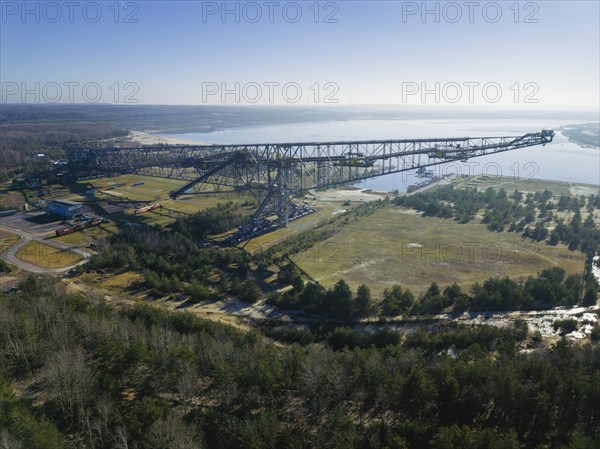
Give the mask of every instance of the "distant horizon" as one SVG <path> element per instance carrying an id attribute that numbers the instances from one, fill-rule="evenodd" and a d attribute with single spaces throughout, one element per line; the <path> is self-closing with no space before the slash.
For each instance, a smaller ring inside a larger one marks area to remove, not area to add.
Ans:
<path id="1" fill-rule="evenodd" d="M 554 112 L 564 111 L 569 112 L 596 112 L 600 114 L 600 107 L 586 106 L 567 106 L 563 105 L 535 106 L 512 108 L 504 107 L 500 108 L 492 105 L 443 105 L 411 104 L 371 104 L 367 103 L 359 104 L 313 104 L 309 105 L 289 104 L 183 104 L 157 103 L 140 103 L 130 104 L 103 102 L 94 103 L 84 102 L 42 103 L 0 102 L 1 107 L 67 107 L 71 106 L 78 107 L 121 107 L 125 108 L 148 107 L 171 107 L 194 108 L 243 108 L 248 109 L 257 108 L 266 109 L 270 108 L 275 109 L 333 109 L 366 108 L 381 109 L 432 110 L 448 110 L 506 112 L 537 112 L 541 111 Z"/>
<path id="2" fill-rule="evenodd" d="M 466 106 L 568 108 L 596 108 L 600 103 L 600 25 L 600 1 L 491 2 L 397 2 L 379 1 L 323 2 L 123 2 L 91 3 L 29 2 L 2 2 L 2 24 L 0 32 L 2 103 L 28 103 L 97 102 L 121 104 L 174 105 L 325 106 L 384 105 Z"/>

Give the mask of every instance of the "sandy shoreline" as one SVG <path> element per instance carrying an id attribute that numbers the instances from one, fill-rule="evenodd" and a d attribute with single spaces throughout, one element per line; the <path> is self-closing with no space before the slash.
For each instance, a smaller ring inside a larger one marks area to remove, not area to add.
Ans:
<path id="1" fill-rule="evenodd" d="M 207 142 L 201 142 L 176 138 L 168 138 L 155 135 L 145 131 L 130 131 L 128 136 L 122 137 L 123 138 L 111 139 L 121 143 L 131 144 L 148 145 L 166 144 L 173 145 L 211 145 Z"/>

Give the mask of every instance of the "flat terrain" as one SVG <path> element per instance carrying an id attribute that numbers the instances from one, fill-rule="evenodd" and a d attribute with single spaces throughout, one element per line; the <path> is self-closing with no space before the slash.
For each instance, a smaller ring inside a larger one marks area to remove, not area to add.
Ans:
<path id="1" fill-rule="evenodd" d="M 176 138 L 171 137 L 167 138 L 141 131 L 130 131 L 128 135 L 125 137 L 106 139 L 107 142 L 114 142 L 122 145 L 123 146 L 147 145 L 166 144 L 201 145 L 206 143 Z"/>
<path id="2" fill-rule="evenodd" d="M 524 192 L 531 192 L 542 191 L 546 189 L 551 191 L 555 195 L 560 196 L 560 194 L 575 195 L 596 195 L 600 193 L 600 188 L 591 184 L 584 184 L 568 182 L 555 181 L 536 179 L 519 179 L 515 177 L 483 176 L 476 177 L 457 179 L 457 184 L 477 188 L 483 190 L 490 187 L 497 189 L 503 188 L 509 193 L 518 190 Z"/>
<path id="3" fill-rule="evenodd" d="M 583 268 L 583 253 L 569 251 L 563 244 L 555 247 L 521 238 L 520 234 L 505 232 L 498 233 L 488 231 L 485 225 L 479 224 L 479 218 L 467 224 L 460 224 L 452 219 L 425 218 L 417 211 L 393 206 L 389 206 L 368 217 L 362 217 L 346 226 L 338 233 L 295 257 L 296 264 L 310 277 L 328 288 L 343 277 L 354 288 L 363 283 L 369 286 L 375 295 L 381 294 L 385 288 L 398 283 L 420 294 L 435 280 L 442 287 L 456 282 L 467 290 L 476 282 L 481 282 L 492 276 L 508 276 L 516 279 L 534 275 L 543 269 L 555 265 L 561 266 L 569 273 L 580 273 Z M 484 190 L 490 187 L 497 189 L 503 188 L 510 193 L 516 189 L 525 192 L 549 190 L 554 194 L 585 195 L 600 194 L 598 186 L 546 180 L 520 180 L 510 177 L 487 177 L 479 176 L 470 178 L 450 178 L 441 182 Z"/>
<path id="4" fill-rule="evenodd" d="M 369 286 L 374 294 L 378 295 L 387 287 L 398 284 L 411 289 L 415 293 L 422 293 L 434 280 L 442 287 L 456 282 L 467 290 L 474 282 L 481 282 L 492 276 L 508 276 L 512 278 L 521 278 L 535 274 L 545 268 L 555 265 L 562 266 L 569 274 L 582 271 L 584 259 L 582 253 L 569 251 L 565 246 L 551 246 L 521 238 L 520 234 L 504 232 L 496 233 L 488 231 L 485 225 L 473 222 L 462 225 L 451 219 L 423 218 L 418 212 L 395 206 L 389 206 L 367 217 L 363 217 L 345 227 L 338 233 L 296 257 L 297 265 L 316 281 L 329 288 L 340 279 L 345 279 L 354 289 L 363 283 Z"/>
<path id="5" fill-rule="evenodd" d="M 453 184 L 457 186 L 472 187 L 482 191 L 491 186 L 498 191 L 501 187 L 509 194 L 515 190 L 527 193 L 548 190 L 554 195 L 553 200 L 556 204 L 561 195 L 580 196 L 600 195 L 600 186 L 588 184 L 534 179 L 524 180 L 518 180 L 513 177 L 502 177 L 479 176 L 472 178 L 454 178 Z M 570 221 L 573 215 L 571 211 L 559 211 L 555 209 L 553 212 L 557 218 L 559 217 L 566 221 Z M 596 223 L 600 224 L 600 209 L 595 209 L 593 215 Z M 585 218 L 588 213 L 587 211 L 582 211 Z"/>
<path id="6" fill-rule="evenodd" d="M 570 273 L 581 272 L 584 257 L 561 246 L 554 247 L 521 238 L 519 234 L 489 232 L 484 225 L 473 222 L 462 226 L 451 219 L 423 218 L 416 211 L 390 206 L 346 224 L 340 232 L 293 258 L 309 277 L 329 287 L 343 277 L 355 288 L 365 282 L 377 296 L 386 288 L 398 283 L 418 293 L 423 292 L 433 280 L 444 286 L 456 282 L 465 288 L 493 276 L 526 277 L 552 265 L 560 265 Z M 83 202 L 87 212 L 105 217 L 108 221 L 99 226 L 51 239 L 77 249 L 114 234 L 122 224 L 128 222 L 165 225 L 179 217 L 213 206 L 220 202 L 233 201 L 240 204 L 248 199 L 247 194 L 229 193 L 214 195 L 185 196 L 173 201 L 168 196 L 169 192 L 181 185 L 182 181 L 133 175 L 81 181 L 68 187 L 52 186 L 24 193 L 29 200 L 61 198 Z M 258 237 L 239 245 L 254 253 L 343 214 L 360 203 L 380 199 L 386 196 L 356 188 L 341 188 L 322 191 L 312 191 L 298 201 L 306 201 L 318 211 L 292 223 L 287 227 Z M 504 188 L 508 193 L 515 189 L 527 192 L 548 189 L 555 194 L 598 194 L 597 186 L 538 180 L 518 180 L 508 177 L 477 177 L 473 178 L 450 178 L 441 182 L 484 189 L 488 187 Z M 32 242 L 18 249 L 18 257 L 35 265 L 51 268 L 70 266 L 80 260 L 78 254 L 38 242 Z M 64 226 L 61 219 L 51 219 L 41 212 L 28 212 L 5 218 L 5 224 L 12 230 L 22 229 L 42 238 L 53 235 L 55 229 Z M 0 239 L 2 250 L 17 242 L 19 237 L 9 233 L 2 233 Z M 141 215 L 134 215 L 135 208 L 158 202 L 164 207 Z M 130 279 L 115 280 L 115 286 L 126 287 Z M 4 201 L 15 202 L 18 198 L 11 193 Z M 91 189 L 96 191 L 94 195 L 85 195 Z"/>
<path id="7" fill-rule="evenodd" d="M 373 201 L 394 195 L 390 193 L 375 192 L 371 190 L 362 188 L 347 188 L 341 187 L 336 189 L 316 190 L 311 190 L 310 193 L 314 198 L 321 202 L 366 202 Z"/>
<path id="8" fill-rule="evenodd" d="M 16 256 L 21 260 L 39 267 L 46 268 L 62 268 L 76 264 L 83 259 L 80 255 L 74 252 L 47 245 L 38 241 L 31 241 L 18 250 Z"/>
<path id="9" fill-rule="evenodd" d="M 0 230 L 0 253 L 2 253 L 8 249 L 21 240 L 21 237 L 13 233 L 4 230 Z"/>
<path id="10" fill-rule="evenodd" d="M 44 186 L 38 190 L 26 190 L 22 193 L 14 192 L 0 194 L 0 203 L 4 208 L 22 210 L 26 199 L 32 203 L 41 200 L 48 202 L 57 199 L 76 201 L 84 205 L 84 213 L 103 217 L 107 220 L 101 225 L 71 234 L 55 238 L 56 241 L 71 245 L 82 246 L 107 237 L 118 231 L 119 226 L 128 223 L 137 223 L 149 225 L 166 225 L 178 218 L 228 201 L 242 203 L 249 199 L 249 194 L 233 192 L 228 193 L 187 196 L 174 200 L 170 199 L 169 193 L 182 185 L 185 181 L 138 175 L 122 175 L 79 181 L 68 186 L 56 185 Z M 17 230 L 22 230 L 41 237 L 54 237 L 54 231 L 65 226 L 63 218 L 50 216 L 42 211 L 33 211 L 31 206 L 29 211 L 2 218 L 2 225 Z M 163 207 L 146 213 L 135 215 L 135 209 L 160 202 Z M 85 194 L 93 190 L 93 194 Z"/>

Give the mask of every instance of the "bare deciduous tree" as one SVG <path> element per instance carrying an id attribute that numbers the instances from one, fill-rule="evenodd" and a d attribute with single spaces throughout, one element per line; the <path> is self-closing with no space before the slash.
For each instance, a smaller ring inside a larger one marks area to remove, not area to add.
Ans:
<path id="1" fill-rule="evenodd" d="M 150 428 L 148 441 L 147 445 L 148 449 L 162 449 L 166 448 L 175 449 L 203 449 L 204 445 L 202 440 L 202 436 L 191 427 L 184 424 L 179 417 L 170 414 L 166 419 L 157 420 Z"/>
<path id="2" fill-rule="evenodd" d="M 62 348 L 53 355 L 48 362 L 45 375 L 45 379 L 50 391 L 57 395 L 57 400 L 63 412 L 71 419 L 75 419 L 85 400 L 92 391 L 93 377 L 91 370 L 87 365 L 85 353 L 80 349 L 69 350 Z"/>

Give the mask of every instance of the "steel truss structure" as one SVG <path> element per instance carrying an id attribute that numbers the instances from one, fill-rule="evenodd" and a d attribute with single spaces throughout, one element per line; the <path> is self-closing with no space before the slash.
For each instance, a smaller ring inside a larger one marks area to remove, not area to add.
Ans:
<path id="1" fill-rule="evenodd" d="M 226 189 L 249 189 L 258 199 L 260 204 L 248 227 L 262 227 L 266 218 L 276 216 L 275 220 L 270 220 L 269 227 L 287 226 L 288 221 L 307 212 L 291 202 L 291 196 L 309 189 L 333 186 L 385 175 L 493 154 L 552 142 L 554 130 L 543 130 L 519 136 L 446 138 L 392 140 L 344 141 L 238 145 L 167 145 L 121 148 L 104 148 L 98 144 L 90 145 L 67 143 L 66 148 L 69 174 L 75 178 L 106 176 L 112 174 L 133 173 L 186 180 L 183 186 L 170 193 L 172 198 L 184 195 L 220 192 Z"/>

